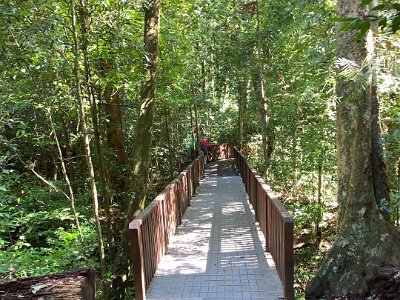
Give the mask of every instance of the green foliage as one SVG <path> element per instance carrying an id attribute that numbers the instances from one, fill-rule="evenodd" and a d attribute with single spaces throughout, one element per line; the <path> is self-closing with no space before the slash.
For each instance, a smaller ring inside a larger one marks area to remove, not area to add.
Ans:
<path id="1" fill-rule="evenodd" d="M 79 239 L 78 232 L 72 228 L 67 230 L 61 227 L 57 228 L 56 227 L 50 228 L 52 232 L 50 237 L 40 246 L 35 247 L 28 243 L 24 235 L 19 236 L 18 240 L 8 247 L 1 246 L 0 251 L 0 278 L 19 277 L 39 276 L 76 268 L 87 266 L 97 267 L 96 259 L 92 256 L 95 252 L 96 238 L 93 226 L 89 224 L 83 226 L 83 231 L 86 242 L 84 246 Z"/>
<path id="2" fill-rule="evenodd" d="M 377 44 L 377 58 L 375 64 L 378 80 L 378 89 L 381 101 L 380 106 L 381 120 L 381 126 L 383 130 L 382 143 L 384 150 L 384 156 L 388 174 L 388 184 L 391 192 L 390 199 L 390 204 L 386 209 L 392 213 L 392 220 L 399 226 L 399 205 L 398 200 L 400 192 L 399 180 L 400 162 L 400 116 L 399 95 L 400 79 L 398 75 L 399 62 L 397 56 L 399 49 L 398 43 L 399 41 L 399 34 L 386 34 L 382 33 Z"/>
<path id="3" fill-rule="evenodd" d="M 296 276 L 294 285 L 295 289 L 295 299 L 305 299 L 304 295 L 305 291 L 306 285 L 305 283 L 309 282 L 314 276 L 323 258 L 326 253 L 325 251 L 319 251 L 314 248 L 306 248 L 302 249 L 295 250 L 296 263 L 295 264 L 295 272 Z"/>
<path id="4" fill-rule="evenodd" d="M 36 276 L 88 265 L 97 265 L 92 257 L 95 252 L 95 237 L 94 226 L 88 223 L 83 226 L 85 245 L 80 240 L 73 219 L 70 208 L 65 208 L 68 204 L 59 194 L 46 188 L 32 188 L 34 181 L 26 182 L 21 186 L 21 176 L 7 176 L 7 190 L 0 192 L 0 221 L 2 225 L 0 232 L 0 278 Z M 16 189 L 17 185 L 21 188 Z"/>
<path id="5" fill-rule="evenodd" d="M 372 0 L 360 0 L 360 7 L 370 6 L 369 8 L 372 13 L 368 17 L 362 18 L 332 18 L 333 21 L 341 23 L 340 30 L 343 31 L 351 29 L 358 31 L 357 39 L 360 39 L 365 36 L 365 35 L 370 28 L 372 24 L 378 24 L 381 30 L 389 30 L 393 34 L 399 30 L 400 26 L 400 3 L 394 2 L 391 0 L 384 0 L 380 1 L 380 4 L 371 7 Z"/>

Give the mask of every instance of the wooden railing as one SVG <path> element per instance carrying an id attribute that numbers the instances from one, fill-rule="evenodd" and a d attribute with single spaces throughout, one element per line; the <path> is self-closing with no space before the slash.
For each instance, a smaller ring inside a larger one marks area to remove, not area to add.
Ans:
<path id="1" fill-rule="evenodd" d="M 226 143 L 224 144 L 211 144 L 211 152 L 214 158 L 219 159 L 225 159 L 234 158 L 234 144 L 230 144 Z"/>
<path id="2" fill-rule="evenodd" d="M 255 217 L 266 240 L 266 250 L 270 252 L 276 264 L 276 267 L 284 287 L 284 300 L 290 300 L 294 299 L 294 263 L 293 240 L 293 218 L 288 212 L 280 201 L 263 179 L 255 170 L 251 168 L 246 158 L 235 148 L 234 155 L 237 167 L 242 177 L 251 204 L 255 212 Z"/>
<path id="3" fill-rule="evenodd" d="M 177 227 L 181 222 L 183 214 L 187 208 L 204 171 L 203 157 L 199 156 L 174 180 L 129 224 L 131 244 L 131 250 L 134 278 L 136 299 L 146 299 L 146 291 L 156 271 L 161 258 L 167 251 L 170 237 L 174 234 Z M 271 254 L 276 264 L 276 268 L 283 283 L 285 300 L 294 300 L 293 277 L 293 219 L 276 196 L 258 173 L 250 167 L 245 157 L 231 144 L 213 146 L 214 155 L 217 159 L 234 157 L 248 194 L 250 202 L 255 212 L 256 218 L 266 239 L 266 248 Z"/>
<path id="4" fill-rule="evenodd" d="M 152 279 L 157 269 L 159 263 L 162 257 L 167 251 L 170 237 L 174 234 L 177 227 L 181 222 L 183 214 L 187 208 L 204 171 L 203 155 L 197 158 L 174 180 L 129 224 L 130 233 L 131 255 L 132 259 L 136 299 L 146 299 L 146 290 Z"/>

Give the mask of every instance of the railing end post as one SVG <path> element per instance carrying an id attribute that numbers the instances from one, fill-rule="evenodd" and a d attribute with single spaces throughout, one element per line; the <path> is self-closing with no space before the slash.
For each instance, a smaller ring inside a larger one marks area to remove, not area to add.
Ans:
<path id="1" fill-rule="evenodd" d="M 143 253 L 143 249 L 141 233 L 141 228 L 140 226 L 137 228 L 129 228 L 130 241 L 131 257 L 132 265 L 134 276 L 134 283 L 136 299 L 139 300 L 146 300 L 146 293 L 145 295 L 146 287 L 144 269 Z"/>
<path id="2" fill-rule="evenodd" d="M 293 238 L 294 224 L 292 216 L 284 218 L 284 235 L 285 245 L 284 251 L 285 267 L 284 265 L 285 270 L 284 275 L 285 273 L 284 284 L 284 299 L 290 300 L 294 300 L 294 257 L 293 242 Z"/>

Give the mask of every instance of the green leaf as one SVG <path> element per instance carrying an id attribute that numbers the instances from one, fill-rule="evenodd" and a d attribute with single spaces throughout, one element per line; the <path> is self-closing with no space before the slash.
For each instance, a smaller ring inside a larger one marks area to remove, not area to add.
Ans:
<path id="1" fill-rule="evenodd" d="M 397 139 L 397 138 L 400 134 L 400 129 L 396 129 L 393 133 L 392 135 L 393 139 Z"/>
<path id="2" fill-rule="evenodd" d="M 333 22 L 349 22 L 354 20 L 354 18 L 348 18 L 340 17 L 337 17 L 329 19 Z"/>
<path id="3" fill-rule="evenodd" d="M 370 26 L 370 23 L 366 21 L 359 20 L 355 20 L 357 21 L 352 22 L 352 24 L 351 28 L 356 29 L 358 29 L 363 30 L 367 28 L 368 30 Z"/>
<path id="4" fill-rule="evenodd" d="M 398 28 L 399 30 L 400 24 L 400 15 L 398 12 L 398 15 L 397 13 L 393 19 L 392 24 L 392 31 L 393 33 L 397 32 Z"/>
<path id="5" fill-rule="evenodd" d="M 2 186 L 0 186 L 0 191 L 7 191 L 6 187 Z"/>
<path id="6" fill-rule="evenodd" d="M 379 27 L 382 29 L 386 27 L 387 25 L 387 18 L 385 17 L 381 19 L 380 18 L 378 25 L 379 23 Z"/>
<path id="7" fill-rule="evenodd" d="M 363 21 L 365 22 L 360 22 L 360 23 L 357 28 L 360 30 L 360 31 L 357 36 L 358 41 L 359 40 L 364 37 L 364 36 L 369 29 L 370 28 L 370 24 L 371 23 Z"/>
<path id="8" fill-rule="evenodd" d="M 400 11 L 400 3 L 393 3 L 392 5 L 393 9 L 398 10 L 396 11 Z"/>
<path id="9" fill-rule="evenodd" d="M 360 4 L 360 7 L 366 6 L 366 5 L 370 4 L 373 0 L 362 0 Z"/>
<path id="10" fill-rule="evenodd" d="M 380 4 L 376 6 L 371 9 L 371 11 L 375 11 L 382 10 L 385 6 L 385 4 Z"/>
<path id="11" fill-rule="evenodd" d="M 351 22 L 347 22 L 343 24 L 339 29 L 339 31 L 345 31 L 349 29 L 352 25 L 352 24 Z"/>

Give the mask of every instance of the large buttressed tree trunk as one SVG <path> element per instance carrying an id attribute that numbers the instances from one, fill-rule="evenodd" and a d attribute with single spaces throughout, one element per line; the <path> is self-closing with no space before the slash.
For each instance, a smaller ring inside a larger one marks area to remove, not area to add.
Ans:
<path id="1" fill-rule="evenodd" d="M 319 270 L 306 291 L 306 299 L 314 299 L 332 295 L 354 294 L 362 295 L 368 291 L 368 283 L 375 278 L 377 272 L 383 269 L 399 268 L 400 262 L 400 235 L 398 230 L 390 223 L 385 220 L 378 208 L 376 198 L 381 196 L 382 186 L 374 186 L 378 182 L 383 186 L 385 180 L 375 180 L 374 175 L 382 176 L 381 170 L 374 170 L 374 157 L 381 155 L 377 150 L 375 129 L 372 124 L 377 119 L 372 115 L 376 113 L 372 64 L 374 48 L 372 30 L 361 40 L 356 39 L 357 32 L 353 30 L 338 31 L 337 40 L 337 48 L 338 64 L 341 69 L 337 81 L 337 153 L 338 175 L 338 200 L 340 208 L 339 216 L 340 228 L 337 238 L 332 248 L 328 253 Z M 359 0 L 338 0 L 337 7 L 339 17 L 364 17 L 369 11 L 367 7 L 361 8 Z"/>

